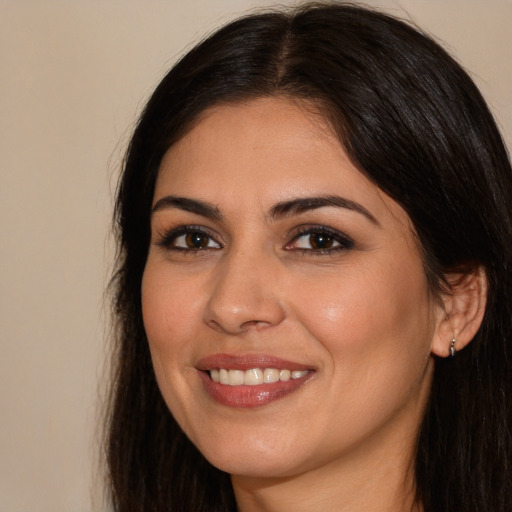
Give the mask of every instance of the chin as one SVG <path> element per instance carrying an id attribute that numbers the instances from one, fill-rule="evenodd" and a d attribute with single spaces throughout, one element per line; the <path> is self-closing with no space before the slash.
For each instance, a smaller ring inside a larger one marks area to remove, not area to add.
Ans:
<path id="1" fill-rule="evenodd" d="M 273 478 L 290 476 L 300 472 L 300 467 L 304 463 L 297 459 L 297 449 L 293 450 L 277 440 L 263 439 L 248 439 L 241 435 L 239 443 L 233 435 L 228 438 L 216 444 L 206 443 L 206 447 L 198 446 L 199 449 L 211 464 L 221 470 L 232 475 L 264 478 L 268 477 Z"/>
<path id="2" fill-rule="evenodd" d="M 255 478 L 282 478 L 291 477 L 302 472 L 289 460 L 285 461 L 281 460 L 277 457 L 270 460 L 255 460 L 253 459 L 249 460 L 235 456 L 231 456 L 231 458 L 216 458 L 209 460 L 212 465 L 225 472 L 231 475 L 236 476 Z"/>

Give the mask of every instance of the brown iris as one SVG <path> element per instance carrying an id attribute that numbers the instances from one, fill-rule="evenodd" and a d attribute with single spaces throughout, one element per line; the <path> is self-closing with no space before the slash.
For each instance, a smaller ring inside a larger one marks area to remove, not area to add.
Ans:
<path id="1" fill-rule="evenodd" d="M 199 232 L 194 232 L 192 233 L 188 233 L 185 237 L 185 243 L 188 249 L 201 249 L 207 247 L 209 239 L 207 235 Z"/>
<path id="2" fill-rule="evenodd" d="M 320 250 L 325 249 L 330 249 L 333 245 L 334 241 L 333 237 L 327 234 L 323 233 L 312 233 L 309 238 L 310 243 L 312 248 Z"/>

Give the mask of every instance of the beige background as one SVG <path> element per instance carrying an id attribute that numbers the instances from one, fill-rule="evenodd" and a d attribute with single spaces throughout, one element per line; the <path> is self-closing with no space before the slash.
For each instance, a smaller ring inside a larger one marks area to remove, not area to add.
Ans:
<path id="1" fill-rule="evenodd" d="M 97 470 L 98 387 L 106 356 L 103 292 L 107 280 L 110 257 L 108 232 L 113 188 L 129 132 L 147 96 L 168 67 L 187 46 L 220 23 L 249 8 L 272 5 L 272 1 L 242 0 L 166 0 L 84 1 L 0 0 L 0 461 L 0 512 L 73 512 L 106 510 L 101 501 L 101 474 Z M 496 114 L 510 147 L 512 139 L 512 1 L 482 0 L 405 0 L 367 3 L 386 6 L 397 14 L 406 15 L 402 7 L 418 24 L 441 39 L 475 77 Z"/>

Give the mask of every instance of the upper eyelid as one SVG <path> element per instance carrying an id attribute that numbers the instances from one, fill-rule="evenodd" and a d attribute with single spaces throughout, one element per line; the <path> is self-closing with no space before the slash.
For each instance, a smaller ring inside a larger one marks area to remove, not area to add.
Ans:
<path id="1" fill-rule="evenodd" d="M 293 239 L 301 236 L 317 232 L 325 233 L 330 235 L 348 240 L 353 241 L 349 235 L 344 232 L 334 228 L 328 226 L 317 224 L 313 224 L 311 225 L 305 225 L 299 226 L 291 230 L 288 236 Z"/>
<path id="2" fill-rule="evenodd" d="M 174 228 L 168 229 L 158 234 L 158 240 L 156 241 L 156 245 L 163 246 L 167 245 L 173 240 L 188 233 L 199 232 L 208 236 L 209 237 L 220 246 L 225 246 L 220 236 L 214 233 L 208 228 L 204 226 L 190 225 L 181 225 Z"/>
<path id="3" fill-rule="evenodd" d="M 336 229 L 325 226 L 318 226 L 311 226 L 299 228 L 297 232 L 293 235 L 291 239 L 286 245 L 290 245 L 302 237 L 310 235 L 316 233 L 320 233 L 325 234 L 331 237 L 339 243 L 341 247 L 344 247 L 348 249 L 355 247 L 355 242 L 353 238 L 342 232 Z M 314 251 L 309 249 L 298 249 L 300 250 L 309 251 Z"/>

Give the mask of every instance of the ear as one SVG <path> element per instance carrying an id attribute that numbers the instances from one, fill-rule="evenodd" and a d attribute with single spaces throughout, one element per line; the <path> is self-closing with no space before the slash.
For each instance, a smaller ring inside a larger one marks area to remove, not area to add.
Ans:
<path id="1" fill-rule="evenodd" d="M 485 310 L 487 294 L 487 278 L 483 267 L 476 267 L 473 272 L 461 274 L 457 273 L 449 274 L 445 277 L 450 286 L 450 290 L 442 294 L 438 322 L 431 348 L 432 353 L 441 357 L 449 357 L 451 341 L 455 339 L 454 348 L 458 351 L 462 350 L 473 338 L 481 325 Z"/>

